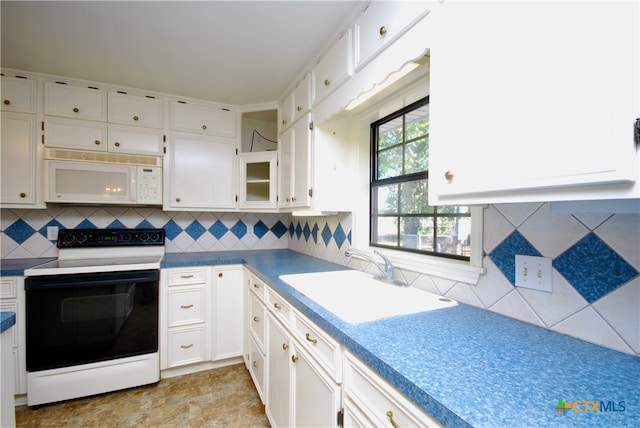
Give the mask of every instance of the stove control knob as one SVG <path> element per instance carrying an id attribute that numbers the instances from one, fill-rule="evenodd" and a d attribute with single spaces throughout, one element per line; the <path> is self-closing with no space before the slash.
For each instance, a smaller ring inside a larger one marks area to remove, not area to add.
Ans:
<path id="1" fill-rule="evenodd" d="M 152 233 L 151 236 L 151 241 L 155 242 L 159 242 L 160 240 L 160 235 L 157 233 Z"/>
<path id="2" fill-rule="evenodd" d="M 76 241 L 79 243 L 84 243 L 87 239 L 87 235 L 83 233 L 79 233 L 76 238 Z"/>
<path id="3" fill-rule="evenodd" d="M 144 242 L 148 241 L 149 239 L 149 234 L 147 233 L 143 233 L 140 235 L 140 239 Z"/>
<path id="4" fill-rule="evenodd" d="M 122 241 L 128 242 L 131 241 L 131 234 L 125 233 L 126 234 L 122 234 L 121 237 Z"/>
<path id="5" fill-rule="evenodd" d="M 71 234 L 65 234 L 63 238 L 63 242 L 66 244 L 71 243 L 75 241 L 75 235 Z"/>

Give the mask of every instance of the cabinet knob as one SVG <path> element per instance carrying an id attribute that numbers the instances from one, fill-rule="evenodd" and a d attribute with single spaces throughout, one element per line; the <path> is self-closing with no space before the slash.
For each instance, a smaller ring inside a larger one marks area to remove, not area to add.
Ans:
<path id="1" fill-rule="evenodd" d="M 260 285 L 258 283 L 254 283 L 253 286 L 255 289 L 259 289 L 260 287 Z"/>
<path id="2" fill-rule="evenodd" d="M 98 140 L 95 140 L 94 144 L 96 145 L 100 145 L 102 143 Z"/>
<path id="3" fill-rule="evenodd" d="M 297 106 L 296 109 L 298 111 L 302 111 L 302 107 L 301 106 Z"/>
<path id="4" fill-rule="evenodd" d="M 386 415 L 389 419 L 390 422 L 393 427 L 394 428 L 400 428 L 400 426 L 393 418 L 393 413 L 392 411 L 388 411 L 387 410 Z"/>
<path id="5" fill-rule="evenodd" d="M 385 26 L 381 26 L 379 30 L 379 34 L 382 36 L 384 36 L 387 32 L 387 30 Z"/>
<path id="6" fill-rule="evenodd" d="M 78 113 L 79 112 L 79 108 L 75 107 L 74 106 L 73 111 L 74 113 Z"/>
<path id="7" fill-rule="evenodd" d="M 324 86 L 328 87 L 330 85 L 330 81 L 327 79 L 325 79 L 324 82 Z"/>
<path id="8" fill-rule="evenodd" d="M 6 99 L 3 101 L 4 105 L 10 105 L 11 103 L 11 101 L 7 99 Z"/>
<path id="9" fill-rule="evenodd" d="M 253 361 L 252 366 L 255 368 L 259 367 L 258 366 L 257 361 Z"/>
<path id="10" fill-rule="evenodd" d="M 26 197 L 26 193 L 22 192 L 18 195 L 22 198 L 25 198 Z"/>
<path id="11" fill-rule="evenodd" d="M 257 323 L 258 321 L 259 323 L 259 317 L 255 316 L 253 317 L 253 321 Z"/>
<path id="12" fill-rule="evenodd" d="M 287 343 L 283 343 L 282 345 L 282 349 L 285 351 L 288 350 L 289 347 Z"/>
<path id="13" fill-rule="evenodd" d="M 297 199 L 295 197 L 291 197 L 291 201 L 293 202 Z"/>
<path id="14" fill-rule="evenodd" d="M 444 175 L 446 180 L 450 182 L 451 181 L 453 180 L 454 176 L 454 175 L 452 171 L 448 170 L 449 171 L 446 171 Z"/>
<path id="15" fill-rule="evenodd" d="M 133 120 L 136 121 L 140 120 L 138 119 L 140 118 L 136 115 L 137 116 L 133 116 Z"/>
<path id="16" fill-rule="evenodd" d="M 287 123 L 287 121 L 286 120 L 282 120 L 282 125 L 286 125 Z"/>
<path id="17" fill-rule="evenodd" d="M 206 125 L 202 125 L 202 129 L 205 130 L 207 129 L 207 126 Z"/>
<path id="18" fill-rule="evenodd" d="M 295 363 L 298 361 L 298 357 L 294 355 L 292 355 L 291 360 L 294 364 Z"/>
<path id="19" fill-rule="evenodd" d="M 223 273 L 221 271 L 219 274 L 218 272 L 218 277 L 221 277 L 219 278 L 223 277 Z"/>
<path id="20" fill-rule="evenodd" d="M 276 310 L 280 310 L 281 308 L 281 307 L 278 303 L 274 303 L 273 306 Z"/>
<path id="21" fill-rule="evenodd" d="M 115 142 L 115 144 L 113 144 L 117 147 L 120 147 L 120 143 L 119 142 Z"/>
<path id="22" fill-rule="evenodd" d="M 288 197 L 286 198 L 286 202 L 290 202 L 291 199 Z"/>
<path id="23" fill-rule="evenodd" d="M 179 203 L 180 201 L 181 203 L 181 199 L 180 198 L 176 198 L 175 201 Z"/>

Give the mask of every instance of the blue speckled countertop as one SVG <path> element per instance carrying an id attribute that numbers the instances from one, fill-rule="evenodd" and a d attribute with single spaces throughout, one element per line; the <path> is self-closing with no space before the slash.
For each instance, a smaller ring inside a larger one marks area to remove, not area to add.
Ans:
<path id="1" fill-rule="evenodd" d="M 287 250 L 226 252 L 166 254 L 162 264 L 163 268 L 204 265 L 235 264 L 243 263 L 302 312 L 445 426 L 510 427 L 600 426 L 607 427 L 640 427 L 640 358 L 611 350 L 483 310 L 465 305 L 423 313 L 396 317 L 359 324 L 347 324 L 278 279 L 279 275 L 346 269 L 342 266 Z M 566 403 L 575 403 L 575 409 L 562 412 L 555 410 L 560 398 Z"/>
<path id="2" fill-rule="evenodd" d="M 14 325 L 15 325 L 16 319 L 15 314 L 14 312 L 6 311 L 2 311 L 4 312 L 0 312 L 0 334 L 3 333 Z"/>

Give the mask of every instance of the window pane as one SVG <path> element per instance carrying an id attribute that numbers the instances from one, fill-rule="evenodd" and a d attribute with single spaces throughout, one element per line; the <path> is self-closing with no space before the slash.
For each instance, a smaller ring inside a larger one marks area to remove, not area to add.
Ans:
<path id="1" fill-rule="evenodd" d="M 471 217 L 438 217 L 438 234 L 437 239 L 438 245 L 437 252 L 466 256 L 470 256 Z"/>
<path id="2" fill-rule="evenodd" d="M 424 214 L 433 212 L 433 208 L 428 206 L 428 192 L 427 179 L 400 183 L 400 213 L 405 214 Z"/>
<path id="3" fill-rule="evenodd" d="M 428 171 L 428 138 L 423 138 L 410 143 L 406 144 L 405 149 L 405 174 Z"/>
<path id="4" fill-rule="evenodd" d="M 398 184 L 392 184 L 394 185 L 381 186 L 374 188 L 373 191 L 377 201 L 377 214 L 398 214 Z"/>
<path id="5" fill-rule="evenodd" d="M 466 214 L 470 213 L 469 208 L 468 206 L 438 206 L 437 209 L 438 213 L 443 214 Z"/>
<path id="6" fill-rule="evenodd" d="M 402 217 L 400 227 L 401 231 L 400 240 L 400 246 L 406 248 L 429 251 L 432 251 L 433 245 L 433 219 L 430 217 Z"/>
<path id="7" fill-rule="evenodd" d="M 398 246 L 397 237 L 398 217 L 379 217 L 376 219 L 377 233 L 377 237 L 373 241 L 374 243 L 383 245 Z"/>
<path id="8" fill-rule="evenodd" d="M 429 105 L 425 105 L 406 114 L 406 134 L 405 139 L 408 140 L 428 135 L 429 131 Z"/>
<path id="9" fill-rule="evenodd" d="M 400 117 L 379 126 L 378 137 L 378 142 L 377 147 L 379 151 L 383 149 L 403 142 L 403 136 L 402 129 L 403 119 L 404 118 Z"/>
<path id="10" fill-rule="evenodd" d="M 389 149 L 378 153 L 378 160 L 377 158 L 378 165 L 377 178 L 380 179 L 394 177 L 402 175 L 402 146 L 400 146 L 395 148 Z"/>

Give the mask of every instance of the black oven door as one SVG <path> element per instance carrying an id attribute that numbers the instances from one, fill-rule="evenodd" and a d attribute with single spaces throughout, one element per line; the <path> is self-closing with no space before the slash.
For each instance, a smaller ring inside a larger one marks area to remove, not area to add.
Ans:
<path id="1" fill-rule="evenodd" d="M 141 270 L 139 271 L 92 273 L 27 277 L 25 281 L 26 313 L 26 369 L 30 372 L 96 362 L 158 352 L 158 306 L 159 270 Z"/>

